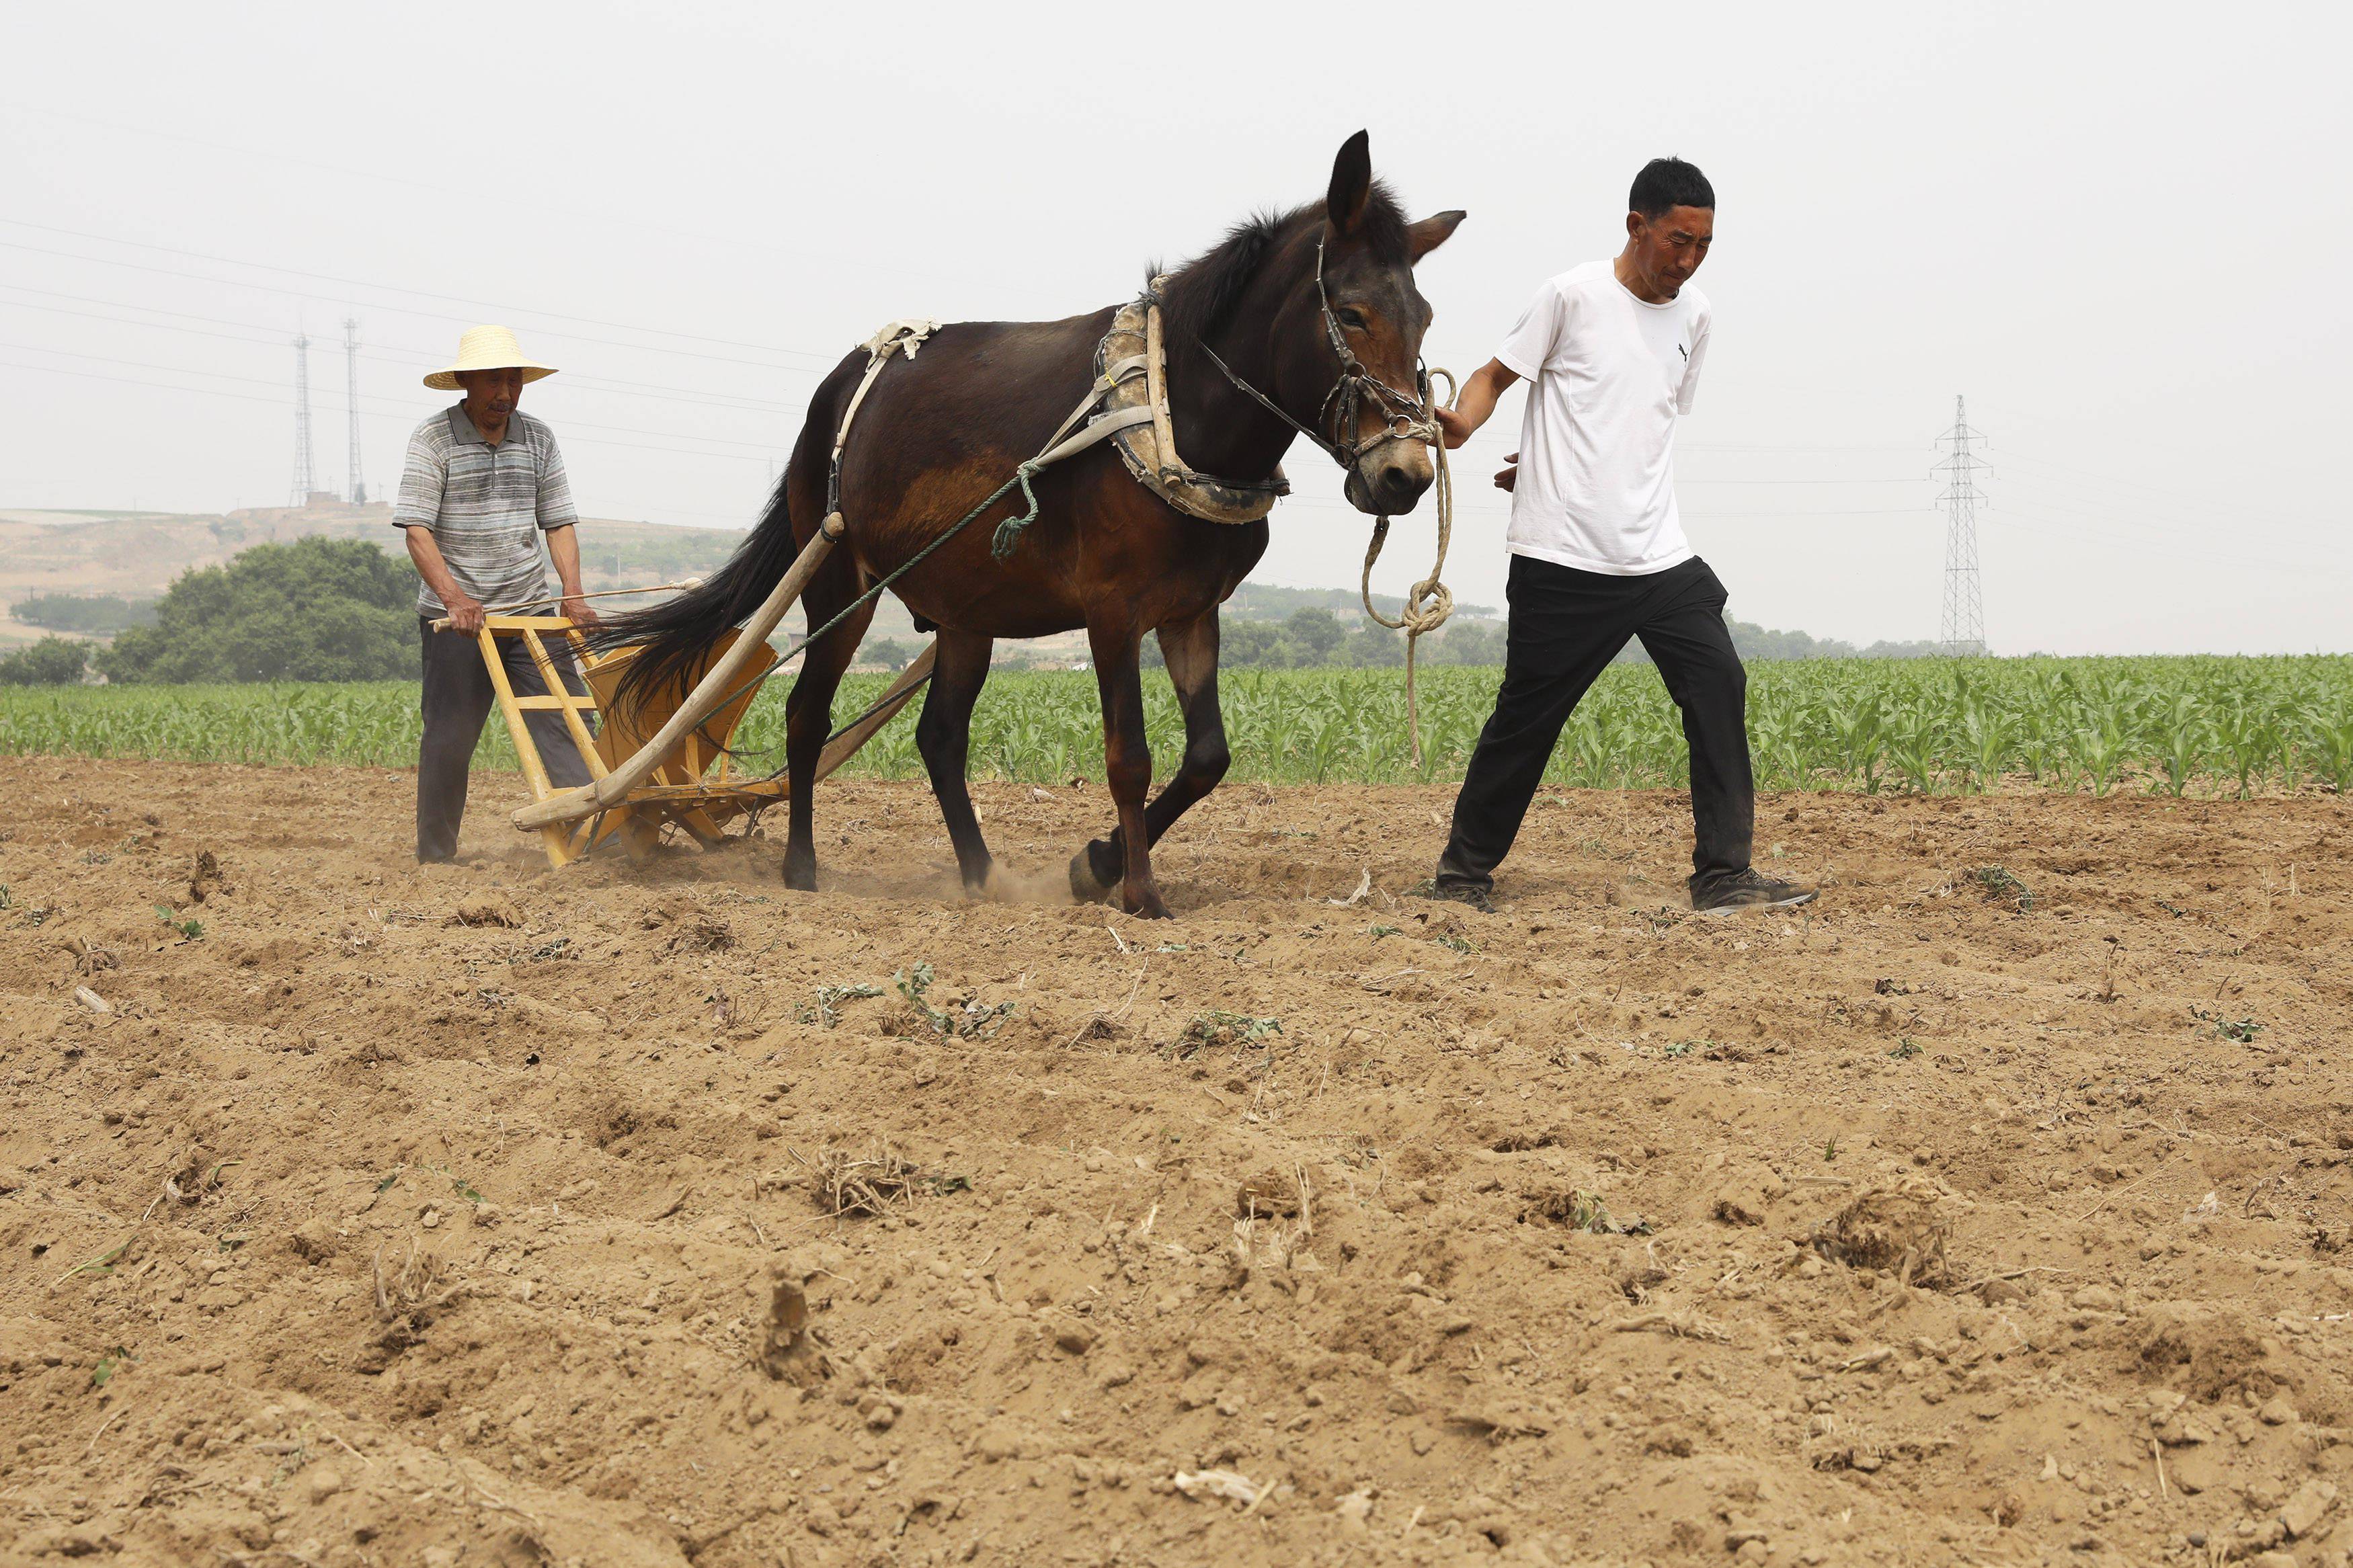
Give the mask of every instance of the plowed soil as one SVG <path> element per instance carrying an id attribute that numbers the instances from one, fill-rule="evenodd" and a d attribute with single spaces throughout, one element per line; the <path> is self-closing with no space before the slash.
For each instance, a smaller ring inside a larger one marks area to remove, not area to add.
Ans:
<path id="1" fill-rule="evenodd" d="M 1109 816 L 1101 787 L 978 789 L 993 846 L 1034 899 L 966 902 L 928 795 L 908 784 L 830 784 L 819 808 L 825 890 L 788 894 L 772 843 L 549 870 L 502 823 L 513 777 L 478 778 L 468 864 L 414 866 L 407 774 L 0 759 L 0 1559 L 267 1564 L 934 1564 L 2343 1563 L 2353 1536 L 2353 939 L 2341 799 L 1774 796 L 1760 804 L 1760 860 L 1827 887 L 1807 915 L 1699 920 L 1680 909 L 1688 806 L 1672 794 L 1547 794 L 1488 914 L 1408 897 L 1439 847 L 1444 790 L 1225 788 L 1180 825 L 1158 859 L 1176 921 L 1146 923 L 1068 902 L 1060 866 Z"/>

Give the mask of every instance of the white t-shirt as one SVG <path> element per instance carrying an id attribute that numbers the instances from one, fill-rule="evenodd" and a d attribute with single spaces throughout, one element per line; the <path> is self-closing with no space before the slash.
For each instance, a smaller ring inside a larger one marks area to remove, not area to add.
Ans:
<path id="1" fill-rule="evenodd" d="M 1669 569 L 1694 555 L 1680 525 L 1672 473 L 1673 441 L 1679 415 L 1690 413 L 1708 341 L 1711 314 L 1705 297 L 1688 283 L 1674 300 L 1661 305 L 1642 301 L 1618 280 L 1611 259 L 1585 264 L 1545 282 L 1494 357 L 1529 383 L 1507 541 L 1510 551 L 1579 570 L 1616 575 L 1643 575 Z"/>

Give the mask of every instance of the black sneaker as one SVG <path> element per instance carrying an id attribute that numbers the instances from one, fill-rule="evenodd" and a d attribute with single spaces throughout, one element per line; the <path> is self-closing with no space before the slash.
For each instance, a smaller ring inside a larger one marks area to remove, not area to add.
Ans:
<path id="1" fill-rule="evenodd" d="M 1491 889 L 1472 884 L 1433 880 L 1418 885 L 1409 891 L 1409 896 L 1461 903 L 1482 913 L 1493 913 Z"/>
<path id="2" fill-rule="evenodd" d="M 1694 889 L 1692 898 L 1694 910 L 1704 914 L 1722 914 L 1743 909 L 1786 909 L 1804 905 L 1817 898 L 1817 889 L 1767 877 L 1752 868 L 1713 883 L 1704 891 Z"/>

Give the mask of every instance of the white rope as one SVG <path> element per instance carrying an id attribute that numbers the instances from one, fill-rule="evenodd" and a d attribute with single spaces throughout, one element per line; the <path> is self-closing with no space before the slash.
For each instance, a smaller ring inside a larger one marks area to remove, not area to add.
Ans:
<path id="1" fill-rule="evenodd" d="M 1377 518 L 1365 558 L 1360 590 L 1366 613 L 1379 625 L 1407 633 L 1406 684 L 1412 758 L 1417 770 L 1423 766 L 1424 757 L 1419 724 L 1416 668 L 1418 638 L 1442 626 L 1453 612 L 1453 595 L 1440 579 L 1451 542 L 1452 502 L 1451 482 L 1442 429 L 1433 428 L 1430 445 L 1434 460 L 1437 514 L 1436 556 L 1430 575 L 1411 585 L 1398 619 L 1388 618 L 1374 607 L 1370 594 L 1370 575 L 1383 547 L 1391 521 L 1386 514 Z M 1445 406 L 1452 408 L 1460 390 L 1451 372 L 1434 367 L 1429 374 L 1433 384 L 1442 376 L 1450 389 Z"/>

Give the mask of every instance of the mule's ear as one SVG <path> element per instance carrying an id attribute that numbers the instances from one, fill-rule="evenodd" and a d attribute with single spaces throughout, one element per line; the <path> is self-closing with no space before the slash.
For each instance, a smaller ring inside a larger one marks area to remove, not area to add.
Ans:
<path id="1" fill-rule="evenodd" d="M 1407 231 L 1409 259 L 1415 263 L 1445 242 L 1467 215 L 1464 210 L 1456 209 L 1443 212 L 1409 225 Z"/>
<path id="2" fill-rule="evenodd" d="M 1371 175 L 1367 131 L 1361 130 L 1343 143 L 1335 159 L 1326 199 L 1327 216 L 1336 235 L 1348 235 L 1362 218 L 1371 197 Z"/>

